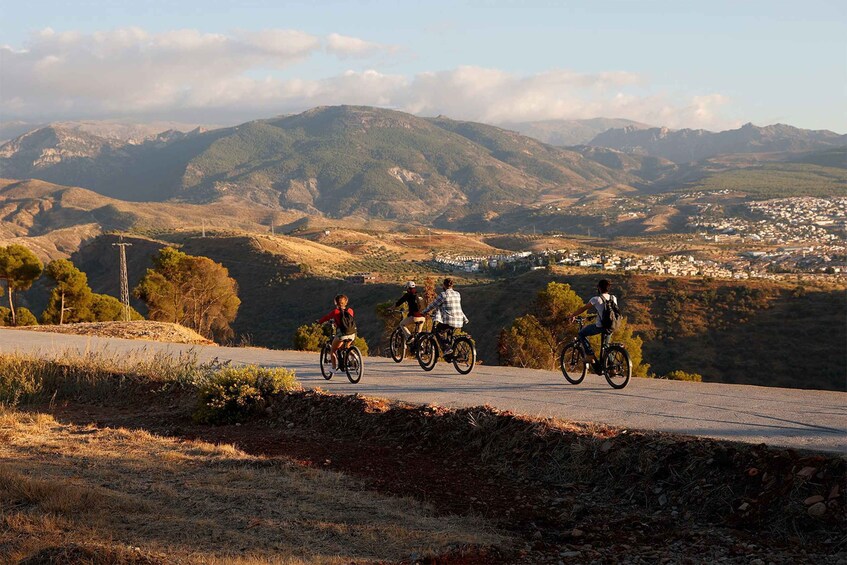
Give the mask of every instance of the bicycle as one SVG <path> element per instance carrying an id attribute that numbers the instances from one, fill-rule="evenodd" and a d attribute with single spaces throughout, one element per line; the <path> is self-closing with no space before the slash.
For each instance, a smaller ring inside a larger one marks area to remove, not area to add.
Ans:
<path id="1" fill-rule="evenodd" d="M 476 360 L 476 349 L 474 341 L 469 334 L 454 335 L 454 329 L 449 327 L 446 334 L 453 352 L 449 360 L 442 356 L 447 361 L 451 362 L 459 374 L 468 374 L 473 370 Z M 418 333 L 416 341 L 416 357 L 421 368 L 429 372 L 434 368 L 441 353 L 441 348 L 434 329 Z"/>
<path id="2" fill-rule="evenodd" d="M 622 389 L 628 384 L 632 371 L 632 365 L 630 356 L 622 343 L 608 343 L 608 335 L 602 333 L 599 363 L 601 372 L 610 386 L 615 389 Z M 584 379 L 587 373 L 588 365 L 585 354 L 577 336 L 573 341 L 565 345 L 560 356 L 559 365 L 566 380 L 572 384 L 580 384 Z M 581 330 L 590 318 L 586 317 L 577 317 L 575 320 Z"/>
<path id="3" fill-rule="evenodd" d="M 352 340 L 345 339 L 337 352 L 337 370 L 344 371 L 349 381 L 354 384 L 359 382 L 363 374 L 363 364 L 361 351 L 357 347 L 352 345 Z M 333 375 L 332 370 L 332 343 L 335 330 L 335 323 L 332 321 L 331 326 L 333 330 L 331 335 L 324 344 L 320 353 L 320 367 L 322 376 L 327 380 L 331 379 Z"/>
<path id="4" fill-rule="evenodd" d="M 411 337 L 410 341 L 407 340 L 403 327 L 399 325 L 392 333 L 389 339 L 389 348 L 391 357 L 395 362 L 400 363 L 405 357 L 408 349 L 410 353 L 415 354 L 417 342 L 417 337 L 420 333 L 425 322 L 415 322 L 415 330 Z M 401 310 L 395 310 L 392 312 L 402 314 Z"/>

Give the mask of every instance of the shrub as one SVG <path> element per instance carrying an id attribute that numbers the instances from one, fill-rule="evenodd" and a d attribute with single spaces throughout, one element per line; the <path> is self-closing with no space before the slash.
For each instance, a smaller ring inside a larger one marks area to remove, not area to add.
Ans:
<path id="1" fill-rule="evenodd" d="M 675 370 L 668 373 L 661 378 L 669 380 L 685 381 L 698 382 L 702 382 L 702 375 L 694 373 L 687 373 L 683 371 L 679 370 Z"/>
<path id="2" fill-rule="evenodd" d="M 244 420 L 250 416 L 261 413 L 274 395 L 298 388 L 294 372 L 284 368 L 265 368 L 252 365 L 237 367 L 227 367 L 214 374 L 208 382 L 202 385 L 199 390 L 199 404 L 194 414 L 194 420 L 203 423 L 232 423 Z"/>
<path id="3" fill-rule="evenodd" d="M 303 351 L 319 351 L 326 340 L 328 336 L 328 332 L 324 330 L 325 325 L 313 323 L 299 326 L 295 332 L 293 340 L 293 344 L 295 349 Z"/>
<path id="4" fill-rule="evenodd" d="M 20 326 L 33 326 L 38 325 L 37 319 L 31 311 L 24 307 L 17 307 L 16 312 L 17 324 L 14 324 L 12 318 L 10 309 L 8 312 L 4 321 L 4 325 L 11 326 L 15 325 Z"/>

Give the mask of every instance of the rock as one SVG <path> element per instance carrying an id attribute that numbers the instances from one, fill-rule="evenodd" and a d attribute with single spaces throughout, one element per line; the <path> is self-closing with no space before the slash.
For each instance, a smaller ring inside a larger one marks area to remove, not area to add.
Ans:
<path id="1" fill-rule="evenodd" d="M 809 466 L 803 468 L 795 474 L 801 477 L 808 478 L 812 476 L 817 472 L 817 468 Z"/>
<path id="2" fill-rule="evenodd" d="M 574 537 L 581 537 L 585 534 L 584 533 L 583 531 L 577 528 L 574 528 L 571 532 L 571 536 Z"/>
<path id="3" fill-rule="evenodd" d="M 824 501 L 824 497 L 820 495 L 815 495 L 809 497 L 804 500 L 804 504 L 808 506 Z"/>
<path id="4" fill-rule="evenodd" d="M 542 539 L 542 535 L 541 531 L 535 531 L 533 535 L 533 539 L 536 540 L 540 540 Z"/>
<path id="5" fill-rule="evenodd" d="M 807 511 L 808 515 L 814 517 L 822 517 L 826 513 L 827 509 L 826 504 L 822 502 L 817 502 L 809 507 Z"/>
<path id="6" fill-rule="evenodd" d="M 564 558 L 577 557 L 582 553 L 578 551 L 563 551 L 559 553 L 559 556 Z"/>
<path id="7" fill-rule="evenodd" d="M 663 494 L 659 497 L 658 502 L 660 506 L 665 506 L 667 503 L 667 499 L 666 495 Z"/>
<path id="8" fill-rule="evenodd" d="M 738 510 L 744 512 L 742 511 L 746 511 L 750 506 L 747 502 L 743 502 L 739 507 Z"/>
<path id="9" fill-rule="evenodd" d="M 749 565 L 765 565 L 765 562 L 761 559 L 757 558 L 752 560 L 749 562 Z"/>

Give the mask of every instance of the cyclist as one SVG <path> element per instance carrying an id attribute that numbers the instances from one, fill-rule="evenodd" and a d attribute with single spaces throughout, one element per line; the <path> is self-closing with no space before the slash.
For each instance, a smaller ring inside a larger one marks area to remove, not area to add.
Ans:
<path id="1" fill-rule="evenodd" d="M 602 370 L 587 337 L 604 333 L 605 331 L 602 325 L 603 316 L 607 302 L 613 302 L 617 306 L 617 300 L 615 296 L 610 294 L 611 282 L 606 279 L 600 279 L 597 286 L 598 295 L 591 298 L 588 303 L 583 306 L 569 316 L 570 321 L 573 322 L 575 318 L 593 306 L 597 312 L 597 316 L 596 323 L 584 326 L 579 332 L 579 340 L 586 355 L 587 359 L 595 373 L 601 374 Z"/>
<path id="2" fill-rule="evenodd" d="M 335 308 L 315 323 L 322 324 L 330 320 L 334 321 L 337 330 L 332 342 L 332 371 L 334 372 L 337 368 L 337 357 L 336 353 L 341 347 L 345 340 L 353 341 L 356 337 L 356 328 L 353 309 L 348 306 L 349 301 L 347 296 L 343 294 L 339 294 L 334 297 Z"/>
<path id="3" fill-rule="evenodd" d="M 413 337 L 409 326 L 414 326 L 416 333 L 421 326 L 425 321 L 425 318 L 421 311 L 425 303 L 424 297 L 417 294 L 416 285 L 414 281 L 407 281 L 404 286 L 404 294 L 396 301 L 395 306 L 399 308 L 403 303 L 407 304 L 407 315 L 400 323 L 406 338 L 407 343 L 411 343 Z"/>
<path id="4" fill-rule="evenodd" d="M 443 290 L 432 303 L 423 310 L 422 315 L 433 311 L 434 331 L 440 343 L 445 361 L 450 361 L 452 354 L 451 342 L 453 331 L 470 322 L 462 310 L 460 293 L 453 289 L 453 279 L 448 277 L 443 280 Z"/>

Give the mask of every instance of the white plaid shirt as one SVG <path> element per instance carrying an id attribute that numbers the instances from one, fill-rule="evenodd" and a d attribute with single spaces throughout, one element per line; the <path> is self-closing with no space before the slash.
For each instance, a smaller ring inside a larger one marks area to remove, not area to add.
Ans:
<path id="1" fill-rule="evenodd" d="M 452 289 L 447 289 L 439 294 L 435 301 L 425 308 L 423 312 L 425 314 L 434 310 L 433 321 L 437 323 L 440 322 L 455 328 L 460 328 L 469 321 L 464 314 L 461 307 L 461 298 L 460 293 Z"/>

